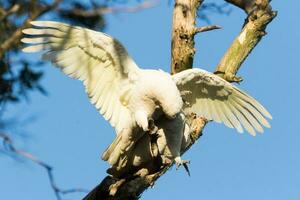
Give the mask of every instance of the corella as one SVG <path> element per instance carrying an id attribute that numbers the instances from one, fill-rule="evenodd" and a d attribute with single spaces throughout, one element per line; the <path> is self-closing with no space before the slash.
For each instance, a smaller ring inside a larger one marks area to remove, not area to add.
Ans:
<path id="1" fill-rule="evenodd" d="M 31 46 L 24 47 L 23 52 L 34 52 L 43 51 L 43 59 L 50 61 L 67 75 L 71 77 L 82 81 L 90 100 L 104 117 L 116 129 L 116 138 L 103 154 L 102 158 L 112 166 L 112 173 L 123 171 L 125 166 L 139 166 L 145 163 L 150 155 L 148 149 L 150 141 L 146 134 L 156 134 L 160 135 L 157 141 L 157 152 L 171 162 L 175 160 L 177 166 L 185 163 L 180 156 L 183 140 L 189 140 L 185 133 L 189 128 L 185 121 L 185 117 L 192 113 L 210 120 L 223 123 L 230 128 L 234 128 L 239 132 L 243 132 L 244 129 L 252 135 L 263 131 L 263 126 L 271 127 L 266 119 L 272 117 L 265 108 L 253 98 L 233 85 L 215 75 L 200 69 L 189 69 L 172 76 L 161 70 L 141 69 L 129 55 L 121 43 L 107 34 L 80 27 L 52 21 L 34 21 L 30 23 L 37 28 L 24 29 L 23 33 L 30 36 L 21 40 Z"/>

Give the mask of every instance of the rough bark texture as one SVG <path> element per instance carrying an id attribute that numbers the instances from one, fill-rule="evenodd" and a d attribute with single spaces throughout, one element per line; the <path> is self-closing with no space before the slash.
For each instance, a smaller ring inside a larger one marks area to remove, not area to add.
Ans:
<path id="1" fill-rule="evenodd" d="M 196 29 L 195 25 L 196 21 L 196 15 L 199 5 L 203 2 L 200 0 L 176 0 L 173 15 L 173 19 L 172 40 L 171 57 L 172 61 L 171 64 L 172 68 L 171 73 L 173 74 L 177 73 L 186 69 L 192 68 L 193 63 L 193 59 L 195 52 L 194 43 L 194 37 Z"/>
<path id="2" fill-rule="evenodd" d="M 215 72 L 229 81 L 236 81 L 240 80 L 234 76 L 245 59 L 260 40 L 265 33 L 264 31 L 267 25 L 276 15 L 276 13 L 272 11 L 267 0 L 226 0 L 226 1 L 243 9 L 248 15 L 246 22 L 240 34 L 225 54 Z M 194 44 L 194 35 L 201 31 L 195 26 L 197 9 L 201 4 L 203 0 L 177 0 L 175 4 L 173 15 L 172 50 L 172 56 L 171 73 L 174 74 L 193 67 L 193 58 L 195 53 Z M 138 199 L 142 192 L 154 184 L 156 180 L 164 174 L 173 164 L 162 168 L 156 173 L 150 175 L 146 175 L 142 177 L 137 176 L 124 180 L 117 180 L 109 176 L 108 176 L 83 199 L 87 200 L 97 200 L 101 199 L 106 200 L 117 200 Z M 191 135 L 192 143 L 186 148 L 184 152 L 188 150 L 201 135 L 207 121 L 203 118 L 199 118 L 195 116 L 188 116 L 188 122 L 193 130 Z"/>
<path id="3" fill-rule="evenodd" d="M 239 82 L 243 78 L 235 76 L 237 72 L 241 65 L 244 61 L 261 39 L 266 33 L 265 31 L 267 24 L 271 22 L 276 15 L 276 12 L 272 11 L 271 6 L 269 5 L 267 0 L 245 1 L 249 4 L 241 4 L 242 0 L 227 0 L 227 2 L 233 2 L 237 6 L 248 10 L 244 10 L 249 14 L 242 30 L 238 36 L 233 42 L 219 63 L 215 73 L 219 75 L 225 79 L 231 82 Z M 252 5 L 251 9 L 246 5 Z"/>

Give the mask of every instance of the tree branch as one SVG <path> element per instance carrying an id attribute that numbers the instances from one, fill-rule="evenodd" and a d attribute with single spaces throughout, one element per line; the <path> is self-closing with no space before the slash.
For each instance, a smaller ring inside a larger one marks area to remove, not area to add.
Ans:
<path id="1" fill-rule="evenodd" d="M 221 29 L 223 27 L 216 25 L 210 25 L 208 26 L 200 27 L 195 29 L 194 33 L 196 34 L 199 33 L 213 30 L 217 29 Z"/>
<path id="2" fill-rule="evenodd" d="M 68 189 L 66 190 L 60 188 L 56 185 L 53 173 L 53 167 L 31 154 L 25 151 L 20 150 L 15 147 L 12 140 L 8 135 L 4 133 L 0 133 L 0 137 L 3 141 L 3 146 L 4 148 L 0 150 L 5 153 L 12 153 L 22 157 L 28 160 L 29 160 L 45 169 L 47 173 L 51 187 L 57 199 L 58 200 L 62 200 L 61 195 L 78 192 L 88 192 L 87 190 L 79 188 Z"/>
<path id="3" fill-rule="evenodd" d="M 13 6 L 6 11 L 7 10 L 2 10 L 2 12 L 0 18 L 0 22 L 2 21 L 12 14 L 18 12 L 19 8 L 20 10 L 20 5 L 18 4 L 14 4 Z"/>
<path id="4" fill-rule="evenodd" d="M 247 57 L 259 42 L 263 36 L 267 35 L 265 31 L 267 25 L 276 17 L 277 12 L 274 12 L 269 4 L 268 0 L 255 0 L 251 1 L 243 0 L 225 0 L 245 10 L 247 13 L 251 10 L 251 11 L 247 17 L 244 26 L 242 30 L 238 36 L 233 42 L 222 58 L 218 65 L 215 73 L 219 75 L 228 81 L 233 82 L 238 82 L 243 79 L 240 77 L 236 77 L 236 74 L 239 69 L 241 65 Z M 247 5 L 253 5 L 250 9 Z M 247 2 L 247 4 L 245 3 L 242 2 Z"/>
<path id="5" fill-rule="evenodd" d="M 197 28 L 195 27 L 197 10 L 203 1 L 201 0 L 176 0 L 173 15 L 172 41 L 171 46 L 171 73 L 173 74 L 177 73 L 186 69 L 192 68 L 193 62 L 193 58 L 196 51 L 194 47 L 195 43 L 194 42 L 194 36 Z"/>

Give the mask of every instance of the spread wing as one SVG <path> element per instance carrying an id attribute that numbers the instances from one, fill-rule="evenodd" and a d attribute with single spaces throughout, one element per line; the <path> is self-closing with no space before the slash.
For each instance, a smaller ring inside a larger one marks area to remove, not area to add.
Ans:
<path id="1" fill-rule="evenodd" d="M 189 69 L 172 76 L 175 82 L 182 95 L 183 101 L 185 102 L 183 108 L 185 113 L 193 112 L 200 116 L 202 116 L 209 120 L 213 120 L 217 122 L 223 122 L 227 127 L 234 128 L 239 132 L 243 132 L 243 128 L 252 135 L 256 135 L 256 131 L 263 133 L 263 126 L 270 127 L 266 117 L 271 119 L 272 118 L 268 111 L 259 103 L 253 98 L 233 85 L 221 78 L 204 70 L 196 69 Z"/>
<path id="2" fill-rule="evenodd" d="M 117 133 L 125 126 L 133 123 L 131 112 L 126 106 L 132 90 L 134 86 L 134 82 L 139 71 L 138 67 L 128 54 L 125 48 L 115 39 L 103 33 L 94 31 L 80 27 L 65 24 L 57 22 L 47 21 L 35 21 L 31 24 L 38 28 L 29 28 L 22 31 L 31 37 L 22 38 L 22 42 L 27 43 L 32 45 L 23 49 L 24 52 L 33 52 L 44 51 L 43 55 L 43 59 L 50 61 L 64 72 L 68 76 L 81 80 L 84 84 L 91 101 L 104 117 L 112 126 L 116 128 Z"/>

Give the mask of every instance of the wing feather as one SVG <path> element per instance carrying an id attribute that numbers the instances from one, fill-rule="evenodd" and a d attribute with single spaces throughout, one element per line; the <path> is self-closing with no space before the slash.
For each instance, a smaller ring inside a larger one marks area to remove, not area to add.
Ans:
<path id="1" fill-rule="evenodd" d="M 222 108 L 223 106 L 224 113 L 226 116 L 231 122 L 234 127 L 239 133 L 243 133 L 243 129 L 240 123 L 236 117 L 233 113 L 232 110 L 230 110 L 229 106 L 226 104 L 221 104 Z"/>
<path id="2" fill-rule="evenodd" d="M 223 121 L 225 125 L 229 127 L 230 128 L 234 128 L 234 127 L 229 119 L 226 115 L 225 112 L 226 114 L 226 112 L 223 107 L 222 104 L 223 104 L 222 102 L 218 102 L 217 104 L 216 102 L 216 106 L 220 113 L 222 121 L 221 119 L 221 123 Z"/>
<path id="3" fill-rule="evenodd" d="M 219 77 L 204 70 L 196 69 L 189 69 L 174 75 L 173 74 L 173 79 L 181 93 L 185 103 L 183 109 L 186 114 L 193 112 L 210 120 L 213 120 L 217 122 L 223 122 L 227 127 L 234 128 L 239 132 L 243 132 L 243 128 L 252 135 L 254 135 L 258 132 L 263 132 L 263 126 L 270 128 L 270 125 L 266 119 L 267 118 L 272 118 L 269 112 L 258 102 L 253 98 L 238 88 Z"/>
<path id="4" fill-rule="evenodd" d="M 120 100 L 125 91 L 133 89 L 135 78 L 139 72 L 139 69 L 135 63 L 128 54 L 125 48 L 115 39 L 103 33 L 94 31 L 87 29 L 62 23 L 49 21 L 35 21 L 31 24 L 39 28 L 32 28 L 24 29 L 23 32 L 31 37 L 21 39 L 23 43 L 31 44 L 24 48 L 23 52 L 33 52 L 44 51 L 43 55 L 43 59 L 50 61 L 59 68 L 67 75 L 73 78 L 83 81 L 85 88 L 90 100 L 104 117 L 107 120 L 116 128 L 117 132 L 133 123 L 132 114 L 130 111 Z"/>

